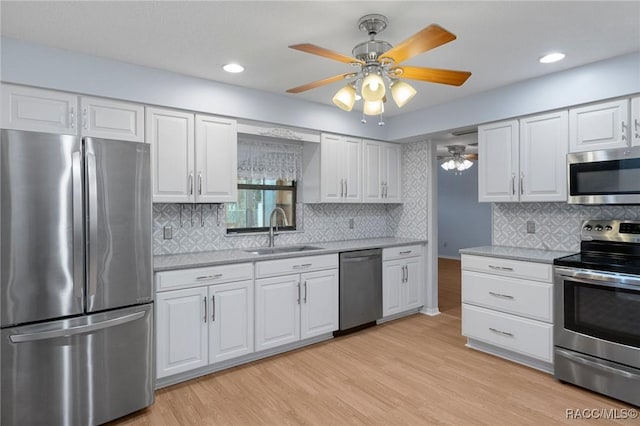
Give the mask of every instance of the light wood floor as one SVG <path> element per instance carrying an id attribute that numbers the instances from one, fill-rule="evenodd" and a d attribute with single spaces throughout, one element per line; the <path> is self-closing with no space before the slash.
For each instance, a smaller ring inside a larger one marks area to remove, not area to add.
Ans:
<path id="1" fill-rule="evenodd" d="M 441 315 L 433 317 L 418 314 L 292 352 L 231 369 L 158 391 L 152 407 L 116 422 L 111 425 L 441 425 L 532 425 L 575 424 L 583 422 L 566 418 L 566 409 L 629 408 L 626 404 L 554 380 L 550 375 L 467 348 L 460 332 L 459 262 L 445 260 L 441 265 Z M 636 420 L 618 420 L 619 424 L 638 424 Z"/>

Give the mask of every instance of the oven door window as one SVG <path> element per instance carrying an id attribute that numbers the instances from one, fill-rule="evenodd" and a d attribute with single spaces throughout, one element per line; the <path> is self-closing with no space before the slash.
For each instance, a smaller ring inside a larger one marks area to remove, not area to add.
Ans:
<path id="1" fill-rule="evenodd" d="M 635 347 L 640 347 L 640 288 L 636 291 L 605 286 L 586 284 L 570 280 L 564 280 L 564 328 L 570 330 L 612 342 L 623 344 Z"/>
<path id="2" fill-rule="evenodd" d="M 569 191 L 571 196 L 612 195 L 625 195 L 640 194 L 640 158 L 633 158 L 631 159 L 605 161 L 571 164 L 569 168 L 570 178 L 570 186 Z"/>

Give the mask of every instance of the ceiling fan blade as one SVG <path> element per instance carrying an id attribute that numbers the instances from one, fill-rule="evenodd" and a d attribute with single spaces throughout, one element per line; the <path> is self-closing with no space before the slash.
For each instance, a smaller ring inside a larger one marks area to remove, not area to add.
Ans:
<path id="1" fill-rule="evenodd" d="M 390 70 L 397 77 L 408 79 L 418 80 L 449 85 L 460 86 L 471 76 L 471 73 L 466 71 L 461 71 L 441 69 L 404 66 L 391 68 Z"/>
<path id="2" fill-rule="evenodd" d="M 476 161 L 478 160 L 478 154 L 468 154 L 464 155 L 464 157 L 469 160 L 473 160 Z"/>
<path id="3" fill-rule="evenodd" d="M 352 73 L 345 73 L 309 83 L 296 87 L 287 90 L 286 92 L 291 93 L 299 93 L 338 81 L 348 78 L 354 74 Z"/>
<path id="4" fill-rule="evenodd" d="M 292 45 L 288 47 L 290 48 L 301 51 L 335 60 L 340 62 L 347 63 L 355 63 L 364 64 L 364 62 L 358 59 L 341 54 L 328 49 L 323 48 L 309 43 L 305 43 L 303 44 Z"/>
<path id="5" fill-rule="evenodd" d="M 389 58 L 396 64 L 403 62 L 417 55 L 425 52 L 447 43 L 456 39 L 456 36 L 436 24 L 432 24 L 392 48 L 380 56 L 380 59 Z"/>

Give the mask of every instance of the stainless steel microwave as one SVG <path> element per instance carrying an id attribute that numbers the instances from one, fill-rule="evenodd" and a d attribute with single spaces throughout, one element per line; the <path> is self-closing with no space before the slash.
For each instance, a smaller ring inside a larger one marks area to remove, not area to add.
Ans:
<path id="1" fill-rule="evenodd" d="M 568 203 L 573 204 L 640 204 L 640 147 L 574 153 L 567 155 L 568 197 Z"/>

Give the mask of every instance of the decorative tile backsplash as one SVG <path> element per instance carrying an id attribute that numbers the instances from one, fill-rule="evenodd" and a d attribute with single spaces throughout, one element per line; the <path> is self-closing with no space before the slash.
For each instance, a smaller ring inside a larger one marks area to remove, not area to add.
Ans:
<path id="1" fill-rule="evenodd" d="M 305 243 L 384 237 L 395 237 L 427 239 L 427 177 L 428 151 L 426 142 L 402 145 L 403 174 L 402 178 L 403 204 L 297 204 L 299 230 L 295 232 L 283 233 L 276 237 L 276 245 L 289 245 Z M 169 254 L 238 248 L 265 246 L 268 239 L 267 235 L 226 236 L 225 205 L 153 204 L 153 235 L 154 255 Z M 163 229 L 170 225 L 173 234 L 171 239 L 163 239 Z M 354 229 L 349 229 L 349 219 L 354 219 Z"/>
<path id="2" fill-rule="evenodd" d="M 493 244 L 511 246 L 571 251 L 576 252 L 580 250 L 580 229 L 583 220 L 592 219 L 617 219 L 640 220 L 640 206 L 593 206 L 571 205 L 564 203 L 493 203 Z M 526 229 L 527 220 L 535 223 L 536 230 L 535 234 L 527 234 Z"/>

